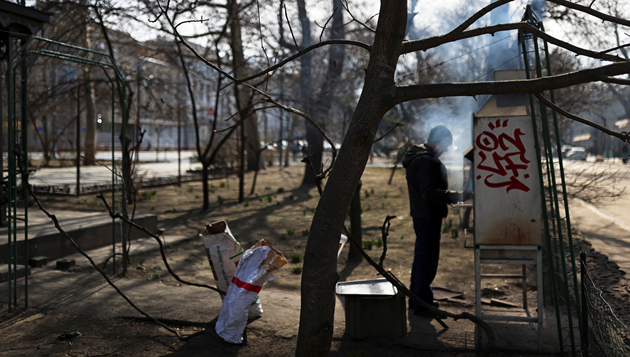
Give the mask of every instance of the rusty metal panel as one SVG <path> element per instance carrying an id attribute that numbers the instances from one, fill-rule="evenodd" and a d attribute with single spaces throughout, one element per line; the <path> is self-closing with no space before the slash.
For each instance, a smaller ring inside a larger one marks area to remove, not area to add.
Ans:
<path id="1" fill-rule="evenodd" d="M 475 244 L 527 245 L 541 245 L 543 224 L 542 219 L 542 201 L 534 135 L 530 116 L 525 116 L 507 117 L 473 117 L 474 166 L 475 216 Z"/>

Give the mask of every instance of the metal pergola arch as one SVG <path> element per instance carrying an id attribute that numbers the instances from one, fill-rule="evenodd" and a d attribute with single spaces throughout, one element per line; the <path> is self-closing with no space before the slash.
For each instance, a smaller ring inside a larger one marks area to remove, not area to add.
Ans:
<path id="1" fill-rule="evenodd" d="M 127 85 L 123 74 L 116 65 L 114 60 L 109 54 L 42 38 L 33 36 L 20 47 L 16 54 L 9 56 L 7 101 L 8 105 L 8 158 L 7 213 L 9 256 L 8 284 L 9 290 L 8 299 L 9 311 L 18 306 L 18 261 L 27 270 L 28 258 L 28 204 L 27 175 L 22 175 L 21 180 L 17 179 L 22 171 L 28 172 L 27 124 L 28 96 L 28 70 L 39 57 L 43 56 L 86 65 L 101 67 L 110 84 L 112 93 L 111 110 L 111 119 L 114 124 L 116 97 L 116 91 L 120 94 L 121 119 L 122 123 L 120 137 L 126 138 L 127 121 L 126 98 Z M 122 183 L 121 198 L 117 200 L 116 182 L 119 178 L 116 174 L 115 147 L 116 134 L 112 124 L 112 208 L 115 212 L 118 207 L 122 216 L 127 217 L 126 200 L 126 184 L 129 178 L 127 170 L 122 169 Z M 127 228 L 125 222 L 120 222 L 120 235 L 122 243 L 123 270 L 126 270 L 127 244 Z M 112 247 L 114 259 L 114 273 L 115 269 L 116 220 L 112 217 Z M 17 221 L 24 221 L 24 241 L 17 241 Z M 24 293 L 24 307 L 28 309 L 28 274 L 25 270 Z M 27 50 L 33 42 L 55 47 L 54 50 L 44 48 L 37 50 Z M 122 155 L 122 168 L 128 164 L 126 155 Z M 68 53 L 74 51 L 85 56 Z M 23 209 L 23 213 L 18 214 L 18 209 Z M 21 109 L 18 114 L 18 101 Z M 18 72 L 20 77 L 18 82 Z"/>

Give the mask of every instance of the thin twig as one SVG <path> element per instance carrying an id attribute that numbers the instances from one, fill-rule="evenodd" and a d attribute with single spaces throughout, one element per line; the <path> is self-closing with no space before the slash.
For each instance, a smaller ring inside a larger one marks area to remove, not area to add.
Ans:
<path id="1" fill-rule="evenodd" d="M 387 215 L 383 224 L 381 228 L 382 237 L 383 245 L 383 251 L 379 262 L 379 266 L 383 269 L 383 263 L 386 255 L 387 249 L 387 238 L 389 234 L 389 229 L 391 225 L 391 220 L 395 218 L 397 216 L 393 216 Z"/>
<path id="2" fill-rule="evenodd" d="M 215 291 L 222 295 L 226 295 L 223 291 L 214 287 L 204 284 L 200 284 L 188 282 L 181 279 L 171 268 L 167 260 L 165 255 L 164 246 L 159 236 L 153 233 L 146 228 L 137 224 L 133 221 L 129 219 L 124 217 L 118 213 L 114 213 L 109 206 L 103 195 L 100 193 L 96 196 L 102 200 L 111 218 L 117 218 L 131 225 L 135 228 L 140 230 L 152 237 L 158 242 L 163 262 L 164 262 L 167 269 L 172 276 L 178 281 L 184 284 L 192 286 L 207 288 L 211 290 Z"/>
<path id="3" fill-rule="evenodd" d="M 289 19 L 287 10 L 286 5 L 284 5 L 285 15 L 290 31 L 292 38 L 295 44 L 296 48 L 298 52 L 302 52 L 301 51 L 298 44 L 292 29 L 292 27 Z"/>
<path id="4" fill-rule="evenodd" d="M 324 32 L 326 28 L 326 27 L 335 14 L 338 9 L 338 7 L 336 7 L 331 15 L 327 20 L 323 27 L 319 37 L 319 42 L 323 41 L 322 40 L 322 37 Z"/>
<path id="5" fill-rule="evenodd" d="M 397 123 L 384 134 L 380 137 L 374 140 L 373 143 L 373 144 L 381 140 L 394 130 L 394 129 L 398 127 L 402 127 L 404 125 L 401 123 Z"/>

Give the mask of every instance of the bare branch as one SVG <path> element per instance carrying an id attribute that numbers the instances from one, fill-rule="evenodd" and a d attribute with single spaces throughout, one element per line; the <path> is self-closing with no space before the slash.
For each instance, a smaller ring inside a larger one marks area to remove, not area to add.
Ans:
<path id="1" fill-rule="evenodd" d="M 347 0 L 344 2 L 345 1 L 340 1 L 342 5 L 346 11 L 350 16 L 352 19 L 352 21 L 356 22 L 372 33 L 376 33 L 376 30 L 372 28 L 367 25 L 367 21 L 369 21 L 373 18 L 379 14 L 375 14 L 369 18 L 366 22 L 359 21 L 348 8 Z"/>
<path id="2" fill-rule="evenodd" d="M 319 41 L 321 42 L 322 41 L 322 37 L 325 29 L 326 29 L 326 27 L 337 11 L 338 9 L 338 7 L 336 7 L 331 15 L 327 20 L 323 27 L 319 37 Z"/>
<path id="3" fill-rule="evenodd" d="M 365 49 L 369 51 L 371 50 L 371 46 L 365 43 L 358 41 L 337 39 L 335 40 L 329 40 L 325 41 L 312 45 L 301 51 L 289 57 L 275 65 L 264 70 L 258 73 L 248 77 L 242 79 L 234 82 L 237 84 L 251 80 L 264 75 L 276 69 L 281 67 L 290 62 L 313 50 L 324 46 L 336 44 L 357 46 Z"/>
<path id="4" fill-rule="evenodd" d="M 167 269 L 172 276 L 178 281 L 182 283 L 187 285 L 206 288 L 217 292 L 222 295 L 226 295 L 223 291 L 214 287 L 204 284 L 200 284 L 188 282 L 181 279 L 171 268 L 166 258 L 164 251 L 164 247 L 162 242 L 158 235 L 150 231 L 143 226 L 138 225 L 138 224 L 131 220 L 118 213 L 114 213 L 109 206 L 101 192 L 96 197 L 102 200 L 111 218 L 120 219 L 133 227 L 142 231 L 150 236 L 156 240 L 159 244 L 163 262 L 164 262 Z"/>
<path id="5" fill-rule="evenodd" d="M 462 96 L 473 96 L 487 94 L 532 93 L 539 93 L 545 90 L 564 88 L 578 84 L 599 80 L 603 77 L 625 74 L 630 72 L 630 62 L 624 61 L 589 69 L 563 74 L 544 77 L 535 79 L 485 82 L 443 83 L 414 85 L 410 86 L 399 86 L 394 89 L 392 99 L 394 105 L 410 100 L 441 97 Z"/>
<path id="6" fill-rule="evenodd" d="M 526 22 L 513 23 L 500 24 L 481 27 L 469 30 L 459 33 L 451 33 L 443 35 L 425 38 L 420 40 L 406 41 L 402 44 L 401 54 L 419 51 L 425 51 L 429 49 L 437 47 L 443 44 L 487 34 L 493 35 L 497 32 L 516 30 L 523 30 L 529 32 L 550 43 L 566 49 L 579 55 L 583 55 L 588 57 L 615 62 L 624 61 L 626 60 L 616 55 L 609 55 L 605 53 L 588 50 L 558 39 L 540 30 Z"/>
<path id="7" fill-rule="evenodd" d="M 286 20 L 288 25 L 294 42 L 297 50 L 300 51 L 299 46 L 296 39 L 294 34 L 288 17 L 288 13 L 285 5 L 284 7 Z"/>
<path id="8" fill-rule="evenodd" d="M 608 83 L 623 85 L 630 85 L 630 79 L 627 79 L 612 77 L 605 76 L 598 79 L 603 82 Z"/>
<path id="9" fill-rule="evenodd" d="M 534 95 L 542 102 L 549 107 L 568 118 L 572 119 L 601 131 L 607 134 L 618 138 L 625 142 L 630 142 L 630 132 L 618 132 L 612 131 L 604 127 L 585 119 L 570 113 L 561 108 L 545 98 L 543 95 L 536 93 Z"/>
<path id="10" fill-rule="evenodd" d="M 52 214 L 44 208 L 41 202 L 32 190 L 32 186 L 27 182 L 27 188 L 29 193 L 39 208 L 45 215 L 51 219 L 55 227 L 60 233 L 63 236 L 70 241 L 70 242 L 80 254 L 84 256 L 90 263 L 101 275 L 112 288 L 134 309 L 144 316 L 170 332 L 175 334 L 180 339 L 185 339 L 186 337 L 181 336 L 178 331 L 167 326 L 139 308 L 111 281 L 105 272 L 102 271 L 88 254 L 83 251 L 70 235 L 61 227 L 56 216 Z M 24 179 L 28 180 L 24 164 L 18 159 L 18 165 Z M 16 157 L 21 157 L 21 153 L 15 153 Z"/>
<path id="11" fill-rule="evenodd" d="M 201 23 L 209 21 L 209 19 L 205 19 L 204 21 L 203 16 L 201 19 L 195 20 L 188 20 L 181 22 L 174 27 L 176 28 L 182 25 L 190 23 Z"/>
<path id="12" fill-rule="evenodd" d="M 404 125 L 401 123 L 397 123 L 384 134 L 380 137 L 374 140 L 373 143 L 375 143 L 381 140 L 385 137 L 395 129 L 398 127 L 402 127 Z"/>

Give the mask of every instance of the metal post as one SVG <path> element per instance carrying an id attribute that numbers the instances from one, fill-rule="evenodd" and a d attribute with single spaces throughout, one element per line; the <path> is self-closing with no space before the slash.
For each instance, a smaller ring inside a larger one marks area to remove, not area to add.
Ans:
<path id="1" fill-rule="evenodd" d="M 27 117 L 28 109 L 28 69 L 26 61 L 22 61 L 20 68 L 22 85 L 21 102 L 21 122 L 20 126 L 21 134 L 21 157 L 23 170 L 21 179 L 22 183 L 22 198 L 24 206 L 23 215 L 24 231 L 24 269 L 25 273 L 24 288 L 24 294 L 25 308 L 28 309 L 28 275 L 27 266 L 29 257 L 28 252 L 28 199 L 29 195 L 28 190 L 28 152 L 27 137 L 28 121 Z M 20 42 L 20 48 L 26 48 L 27 44 L 27 40 L 22 39 Z M 16 281 L 16 294 L 14 297 L 17 305 L 17 279 Z M 17 236 L 16 239 L 16 258 L 19 251 L 17 248 Z M 15 272 L 17 278 L 17 268 Z"/>
<path id="2" fill-rule="evenodd" d="M 77 85 L 77 106 L 76 129 L 76 133 L 75 138 L 76 142 L 75 147 L 76 145 L 76 195 L 78 196 L 80 193 L 80 153 L 81 149 L 80 140 L 80 131 L 81 127 L 80 114 L 80 85 Z"/>
<path id="3" fill-rule="evenodd" d="M 539 177 L 543 200 L 542 201 L 542 206 L 543 220 L 545 229 L 546 243 L 548 251 L 549 266 L 552 292 L 554 297 L 554 302 L 556 313 L 556 319 L 559 342 L 561 353 L 564 354 L 564 347 L 562 333 L 562 326 L 559 311 L 559 305 L 557 297 L 556 280 L 553 257 L 551 247 L 551 242 L 549 222 L 547 207 L 545 200 L 544 187 L 544 182 L 542 168 L 541 146 L 538 136 L 539 133 L 536 121 L 536 116 L 533 95 L 529 93 L 529 100 L 530 104 L 533 130 L 537 133 L 534 137 L 535 141 L 536 153 L 538 163 Z M 529 60 L 525 36 L 523 32 L 519 32 L 524 59 L 525 70 L 527 79 L 530 79 L 530 71 Z"/>
<path id="4" fill-rule="evenodd" d="M 177 138 L 178 142 L 177 146 L 178 158 L 178 187 L 181 187 L 181 119 L 180 106 L 178 101 L 177 112 L 177 121 L 178 125 L 177 127 L 178 133 Z"/>
<path id="5" fill-rule="evenodd" d="M 588 311 L 586 291 L 586 252 L 580 252 L 581 274 L 581 298 L 582 302 L 581 307 L 582 322 L 581 329 L 581 335 L 582 357 L 589 357 L 589 350 L 588 327 Z"/>

